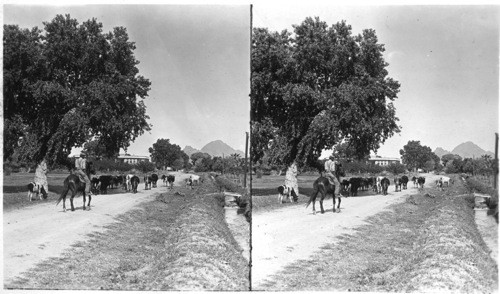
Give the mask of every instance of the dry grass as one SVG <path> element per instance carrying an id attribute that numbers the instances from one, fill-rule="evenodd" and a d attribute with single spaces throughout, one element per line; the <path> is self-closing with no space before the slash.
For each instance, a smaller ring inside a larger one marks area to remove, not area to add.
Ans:
<path id="1" fill-rule="evenodd" d="M 214 187 L 209 183 L 194 190 L 180 189 L 180 195 L 173 192 L 162 194 L 154 201 L 143 204 L 140 208 L 120 216 L 117 223 L 110 225 L 105 232 L 89 235 L 88 241 L 76 244 L 60 258 L 48 260 L 38 265 L 8 287 L 19 289 L 74 289 L 137 290 L 249 290 L 249 271 L 247 262 L 241 254 L 241 250 L 228 229 L 224 215 L 224 199 L 217 195 L 203 196 L 214 191 Z"/>
<path id="2" fill-rule="evenodd" d="M 473 201 L 472 197 L 456 197 L 466 192 L 462 184 L 458 184 L 443 191 L 426 187 L 421 193 L 409 196 L 406 202 L 392 206 L 393 211 L 381 213 L 368 219 L 369 224 L 358 228 L 355 234 L 342 236 L 338 241 L 320 248 L 312 259 L 299 261 L 291 265 L 276 275 L 264 287 L 270 290 L 325 290 L 348 291 L 415 292 L 441 291 L 490 293 L 498 290 L 498 269 L 478 231 L 474 221 Z"/>

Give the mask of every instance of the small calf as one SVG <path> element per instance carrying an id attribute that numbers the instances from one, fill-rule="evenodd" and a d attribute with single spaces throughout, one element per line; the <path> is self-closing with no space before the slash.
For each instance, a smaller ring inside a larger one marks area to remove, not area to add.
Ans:
<path id="1" fill-rule="evenodd" d="M 294 199 L 295 195 L 295 192 L 293 188 L 286 185 L 282 185 L 277 188 L 277 189 L 279 193 L 278 197 L 279 199 L 279 203 L 282 204 L 285 197 L 288 199 L 289 199 L 290 203 L 292 203 Z"/>
<path id="2" fill-rule="evenodd" d="M 28 197 L 29 201 L 32 201 L 33 200 L 33 196 L 38 196 L 40 200 L 45 199 L 48 197 L 47 193 L 42 185 L 38 184 L 34 182 L 32 182 L 27 185 L 29 191 L 28 192 Z"/>

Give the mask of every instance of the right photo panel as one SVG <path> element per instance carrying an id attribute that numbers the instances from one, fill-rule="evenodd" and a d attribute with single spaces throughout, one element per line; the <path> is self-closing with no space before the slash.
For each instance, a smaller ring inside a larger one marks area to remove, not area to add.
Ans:
<path id="1" fill-rule="evenodd" d="M 498 210 L 499 10 L 499 5 L 312 6 L 254 5 L 252 11 L 251 79 L 251 192 L 252 196 L 251 251 L 251 290 L 265 291 L 416 292 L 498 292 Z"/>

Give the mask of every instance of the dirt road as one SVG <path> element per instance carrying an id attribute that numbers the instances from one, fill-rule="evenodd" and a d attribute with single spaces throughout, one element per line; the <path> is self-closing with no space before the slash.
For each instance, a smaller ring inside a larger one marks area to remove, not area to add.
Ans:
<path id="1" fill-rule="evenodd" d="M 92 198 L 90 211 L 82 211 L 82 197 L 75 198 L 74 202 L 76 211 L 63 212 L 61 203 L 57 206 L 52 203 L 42 203 L 38 205 L 3 213 L 3 243 L 4 285 L 8 285 L 11 280 L 47 258 L 58 257 L 69 247 L 79 241 L 85 241 L 88 233 L 104 230 L 106 225 L 114 222 L 116 216 L 133 209 L 142 202 L 154 199 L 157 194 L 168 190 L 159 179 L 158 187 L 150 190 L 144 190 L 144 184 L 140 183 L 137 194 L 128 193 L 120 194 L 97 195 Z M 190 176 L 186 174 L 177 174 L 175 186 L 184 185 L 183 178 Z M 67 198 L 66 203 L 69 209 L 69 199 Z"/>
<path id="2" fill-rule="evenodd" d="M 409 182 L 408 189 L 401 192 L 394 192 L 394 185 L 389 187 L 389 195 L 363 196 L 342 198 L 341 213 L 332 213 L 332 199 L 324 202 L 326 213 L 313 215 L 311 205 L 306 209 L 304 205 L 288 206 L 278 210 L 258 212 L 252 212 L 252 290 L 267 290 L 261 286 L 266 280 L 272 280 L 272 275 L 283 269 L 288 265 L 298 260 L 307 260 L 314 252 L 319 251 L 322 246 L 329 243 L 335 243 L 336 237 L 345 234 L 353 234 L 355 228 L 365 224 L 368 217 L 383 211 L 390 205 L 404 200 L 405 196 L 417 193 L 417 188 L 413 188 L 413 183 Z M 426 174 L 426 186 L 432 185 L 439 176 Z M 319 202 L 316 207 L 319 212 Z"/>

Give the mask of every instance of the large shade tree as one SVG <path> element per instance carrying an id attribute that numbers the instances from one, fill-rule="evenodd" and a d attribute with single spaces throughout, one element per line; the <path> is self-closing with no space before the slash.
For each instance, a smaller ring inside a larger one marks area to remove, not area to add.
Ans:
<path id="1" fill-rule="evenodd" d="M 421 169 L 430 170 L 437 167 L 440 163 L 440 158 L 432 151 L 430 147 L 421 145 L 420 141 L 415 141 L 411 140 L 400 150 L 400 154 L 402 157 L 403 164 L 405 164 L 408 168 L 412 169 L 416 169 L 421 168 Z"/>
<path id="2" fill-rule="evenodd" d="M 152 147 L 149 148 L 149 153 L 150 151 L 152 161 L 155 162 L 157 167 L 161 168 L 172 167 L 176 169 L 182 168 L 184 161 L 186 155 L 179 145 L 170 143 L 170 139 L 158 139 L 156 143 L 154 143 Z"/>
<path id="3" fill-rule="evenodd" d="M 73 147 L 82 147 L 86 142 L 93 141 L 104 148 L 106 155 L 111 156 L 119 152 L 120 148 L 126 149 L 133 140 L 150 129 L 144 101 L 150 89 L 150 81 L 139 74 L 137 66 L 139 62 L 134 55 L 135 43 L 129 40 L 126 29 L 122 27 L 115 27 L 112 32 L 104 33 L 102 24 L 93 19 L 80 23 L 69 16 L 57 15 L 53 20 L 44 23 L 44 30 L 36 28 L 26 29 L 14 24 L 5 24 L 3 37 L 4 55 L 3 65 L 4 75 L 4 159 L 9 158 L 16 148 L 23 160 L 41 165 L 52 165 L 66 161 Z"/>
<path id="4" fill-rule="evenodd" d="M 297 165 L 315 165 L 323 149 L 330 149 L 339 143 L 347 142 L 359 159 L 378 149 L 385 140 L 400 130 L 393 103 L 399 91 L 400 84 L 388 76 L 387 65 L 383 57 L 384 45 L 379 44 L 374 30 L 368 29 L 357 35 L 352 34 L 351 26 L 343 21 L 330 26 L 318 18 L 307 18 L 299 25 L 295 25 L 293 33 L 286 31 L 274 32 L 264 28 L 253 29 L 251 76 L 252 161 L 256 163 L 261 162 L 264 155 L 268 156 L 270 164 L 283 164 L 288 166 L 286 182 L 298 189 L 296 182 Z"/>

